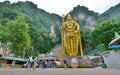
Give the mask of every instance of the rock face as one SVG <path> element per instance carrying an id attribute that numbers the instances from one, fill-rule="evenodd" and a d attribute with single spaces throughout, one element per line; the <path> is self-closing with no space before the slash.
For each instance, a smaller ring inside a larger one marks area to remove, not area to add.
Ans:
<path id="1" fill-rule="evenodd" d="M 29 25 L 30 23 L 30 28 L 34 30 L 32 31 L 36 31 L 36 32 L 35 36 L 36 35 L 38 31 L 36 30 L 41 30 L 38 28 L 43 27 L 47 30 L 48 30 L 48 33 L 52 36 L 54 36 L 59 39 L 59 44 L 61 40 L 61 24 L 62 20 L 61 15 L 58 15 L 54 13 L 50 13 L 46 11 L 43 9 L 38 8 L 37 5 L 31 2 L 27 1 L 25 2 L 19 1 L 16 3 L 11 3 L 8 1 L 4 1 L 6 2 L 0 2 L 0 19 L 5 18 L 10 18 L 14 19 L 16 15 L 17 16 L 19 13 L 26 14 L 28 16 L 28 20 L 27 18 Z M 113 7 L 112 7 L 108 10 L 102 14 L 100 15 L 97 13 L 88 9 L 87 7 L 81 6 L 79 5 L 73 8 L 73 10 L 67 13 L 70 13 L 75 21 L 79 24 L 81 28 L 85 28 L 85 27 L 93 29 L 96 24 L 97 23 L 102 21 L 106 19 L 114 19 L 119 21 L 120 19 L 120 4 L 117 5 Z M 5 19 L 3 22 L 4 23 Z M 37 28 L 39 29 L 34 29 Z M 84 35 L 86 35 L 85 33 Z M 66 18 L 65 19 L 66 21 Z M 85 44 L 86 46 L 86 43 Z"/>
<path id="2" fill-rule="evenodd" d="M 45 27 L 49 32 L 51 35 L 51 26 L 53 26 L 54 27 L 53 32 L 55 32 L 54 36 L 55 34 L 58 38 L 60 35 L 60 29 L 62 20 L 61 15 L 53 14 L 55 13 L 50 13 L 46 11 L 43 9 L 37 8 L 37 5 L 33 3 L 28 1 L 24 2 L 19 1 L 18 3 L 9 4 L 11 3 L 8 1 L 5 2 L 0 4 L 1 5 L 0 9 L 1 9 L 1 15 L 4 14 L 5 11 L 2 10 L 3 8 L 4 10 L 5 6 L 9 6 L 9 7 L 11 6 L 13 8 L 17 7 L 22 10 L 15 9 L 22 13 L 29 15 L 33 20 L 33 21 L 35 24 L 36 25 L 41 25 Z M 109 18 L 119 20 L 120 18 L 120 4 L 119 4 L 115 6 L 110 8 L 110 9 L 103 13 L 104 14 L 99 15 L 99 13 L 97 13 L 88 9 L 87 7 L 81 6 L 79 5 L 73 8 L 73 10 L 67 13 L 70 13 L 75 21 L 77 21 L 81 27 L 85 27 L 94 28 L 94 27 L 96 24 L 97 23 L 100 21 L 102 21 Z"/>
<path id="3" fill-rule="evenodd" d="M 120 3 L 118 4 L 117 5 L 112 7 L 105 12 L 100 15 L 99 16 L 99 20 L 102 21 L 106 19 L 116 19 L 114 20 L 119 21 L 120 19 Z"/>
<path id="4" fill-rule="evenodd" d="M 54 30 L 54 26 L 52 25 L 50 28 L 50 36 L 56 37 L 56 34 Z"/>
<path id="5" fill-rule="evenodd" d="M 92 11 L 88 10 L 89 9 L 83 6 L 78 5 L 76 8 L 75 6 L 71 12 L 68 12 L 72 15 L 74 20 L 78 22 L 81 27 L 86 27 L 93 28 L 96 23 L 97 23 L 98 13 L 96 13 Z"/>

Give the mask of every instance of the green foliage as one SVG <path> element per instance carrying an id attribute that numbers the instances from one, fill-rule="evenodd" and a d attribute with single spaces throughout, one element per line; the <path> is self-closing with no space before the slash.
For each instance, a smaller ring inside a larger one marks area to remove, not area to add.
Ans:
<path id="1" fill-rule="evenodd" d="M 92 42 L 90 38 L 91 29 L 89 28 L 82 28 L 81 31 L 82 43 L 84 50 L 84 51 L 89 50 L 92 48 Z"/>
<path id="2" fill-rule="evenodd" d="M 78 65 L 78 68 L 93 68 L 93 66 L 89 64 L 82 64 Z"/>
<path id="3" fill-rule="evenodd" d="M 102 68 L 107 68 L 107 65 L 104 63 L 100 65 Z"/>
<path id="4" fill-rule="evenodd" d="M 49 51 L 50 51 L 51 47 L 50 49 L 50 38 L 48 37 L 50 37 L 47 30 L 43 27 L 39 26 L 33 26 L 31 29 L 31 33 L 30 33 L 32 40 L 32 46 L 34 47 L 34 51 L 33 54 L 36 55 L 36 53 L 45 53 Z"/>
<path id="5" fill-rule="evenodd" d="M 80 64 L 79 63 L 78 68 L 93 68 L 93 66 L 89 64 Z M 64 68 L 64 64 L 59 64 L 61 65 L 57 65 L 57 68 Z M 71 68 L 73 67 L 69 64 L 67 64 L 67 68 Z"/>
<path id="6" fill-rule="evenodd" d="M 98 44 L 95 48 L 87 51 L 86 52 L 85 54 L 88 55 L 90 55 L 94 53 L 100 53 L 106 50 L 104 44 Z"/>
<path id="7" fill-rule="evenodd" d="M 57 64 L 57 68 L 64 68 L 64 65 L 62 64 L 58 65 Z"/>
<path id="8" fill-rule="evenodd" d="M 29 49 L 31 46 L 31 39 L 29 35 L 29 27 L 27 23 L 25 21 L 25 17 L 21 15 L 19 16 L 14 20 L 8 22 L 7 25 L 7 26 L 9 30 L 10 36 L 9 35 L 9 40 L 11 44 L 11 48 L 12 52 L 16 55 L 23 55 L 24 50 Z"/>
<path id="9" fill-rule="evenodd" d="M 59 20 L 56 19 L 60 16 L 56 15 L 55 16 L 57 17 L 53 17 L 53 14 L 51 17 L 51 14 L 50 14 L 45 11 L 41 9 L 38 9 L 36 5 L 33 3 L 28 1 L 26 2 L 19 2 L 13 5 L 15 6 L 19 6 L 19 9 L 20 7 L 22 13 L 27 14 L 29 16 L 27 20 L 27 22 L 30 26 L 30 34 L 32 41 L 32 45 L 33 49 L 34 49 L 32 53 L 35 55 L 37 54 L 35 53 L 43 53 L 50 52 L 50 50 L 54 47 L 56 42 L 53 41 L 57 41 L 53 38 L 49 36 L 50 28 L 52 24 L 58 26 L 58 24 L 54 22 Z M 55 38 L 56 40 L 58 37 L 58 36 L 57 34 L 57 38 Z M 31 17 L 32 19 L 32 20 L 30 19 Z"/>
<path id="10" fill-rule="evenodd" d="M 65 68 L 64 64 L 59 64 L 61 65 L 57 65 L 57 68 Z M 67 68 L 71 68 L 73 67 L 69 64 L 67 64 Z"/>
<path id="11" fill-rule="evenodd" d="M 120 24 L 117 23 L 113 20 L 106 20 L 96 25 L 95 28 L 91 33 L 91 38 L 94 45 L 95 46 L 99 44 L 104 44 L 106 49 L 107 49 L 107 47 L 110 42 L 115 36 L 115 32 L 119 34 L 120 26 Z"/>
<path id="12" fill-rule="evenodd" d="M 17 55 L 23 55 L 24 50 L 26 50 L 30 52 L 29 54 L 35 55 L 35 56 L 40 53 L 46 53 L 51 51 L 51 50 L 55 45 L 58 41 L 59 40 L 58 37 L 60 35 L 60 31 L 58 31 L 59 20 L 57 18 L 61 19 L 60 18 L 58 15 L 54 14 L 50 14 L 47 12 L 41 9 L 38 9 L 36 4 L 33 3 L 28 1 L 24 2 L 19 1 L 16 3 L 11 3 L 8 1 L 4 1 L 6 2 L 0 2 L 0 31 L 1 29 L 0 34 L 1 34 L 0 38 L 0 42 L 6 44 L 10 42 L 10 45 L 11 51 Z M 50 31 L 50 26 L 53 24 L 57 30 L 56 29 L 57 35 L 57 37 L 52 37 L 49 35 Z"/>
<path id="13" fill-rule="evenodd" d="M 0 42 L 6 44 L 6 42 L 8 42 L 9 31 L 6 27 L 1 24 L 0 25 Z"/>
<path id="14" fill-rule="evenodd" d="M 16 15 L 17 17 L 20 12 L 18 11 L 20 11 L 19 7 L 14 7 L 9 4 L 5 4 L 3 6 L 5 7 L 1 8 L 0 6 L 0 11 L 1 9 L 0 13 L 2 18 L 4 18 L 15 19 Z M 1 5 L 1 4 L 0 3 L 0 5 Z"/>

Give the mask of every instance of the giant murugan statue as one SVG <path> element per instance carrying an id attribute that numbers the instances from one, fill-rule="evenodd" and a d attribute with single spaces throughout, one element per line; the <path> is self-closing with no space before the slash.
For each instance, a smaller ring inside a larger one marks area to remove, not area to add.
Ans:
<path id="1" fill-rule="evenodd" d="M 78 23 L 75 22 L 72 18 L 70 14 L 69 15 L 68 13 L 66 22 L 64 22 L 64 18 L 65 16 L 64 15 L 62 16 L 63 20 L 61 28 L 62 43 L 62 54 L 66 54 L 70 56 L 76 56 L 78 54 L 79 50 L 77 49 L 80 49 L 81 55 L 82 57 L 83 55 L 83 54 L 81 42 L 80 29 Z"/>

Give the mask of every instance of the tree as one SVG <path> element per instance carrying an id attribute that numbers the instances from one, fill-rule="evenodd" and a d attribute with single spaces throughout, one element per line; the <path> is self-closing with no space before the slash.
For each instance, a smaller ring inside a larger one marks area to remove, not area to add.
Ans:
<path id="1" fill-rule="evenodd" d="M 92 47 L 92 42 L 90 38 L 91 29 L 89 28 L 81 28 L 81 32 L 82 42 L 83 47 L 85 52 L 91 49 Z"/>
<path id="2" fill-rule="evenodd" d="M 9 45 L 9 38 L 8 40 L 9 35 L 9 31 L 4 25 L 0 24 L 0 46 L 4 51 L 5 53 L 7 49 L 8 51 Z"/>
<path id="3" fill-rule="evenodd" d="M 32 42 L 32 46 L 35 48 L 33 48 L 34 50 L 33 54 L 34 53 L 33 55 L 37 55 L 35 54 L 39 52 L 40 53 L 45 53 L 51 50 L 50 41 L 51 40 L 47 30 L 43 27 L 41 26 L 33 26 L 31 30 L 32 30 L 31 33 Z"/>
<path id="4" fill-rule="evenodd" d="M 7 28 L 1 24 L 0 25 L 0 42 L 6 44 L 4 43 L 8 42 L 8 39 L 9 33 Z"/>
<path id="5" fill-rule="evenodd" d="M 120 24 L 115 22 L 114 20 L 106 20 L 96 25 L 95 28 L 91 33 L 91 38 L 94 45 L 95 46 L 97 46 L 99 44 L 104 44 L 106 49 L 107 49 L 107 47 L 110 41 L 114 38 L 116 32 L 117 33 L 119 34 L 120 32 L 119 33 L 120 29 Z"/>
<path id="6" fill-rule="evenodd" d="M 25 50 L 30 48 L 31 46 L 31 39 L 29 33 L 29 27 L 27 23 L 25 21 L 25 17 L 22 15 L 18 16 L 16 16 L 18 17 L 14 20 L 8 22 L 7 24 L 8 30 L 9 28 L 10 34 L 9 38 L 11 45 L 11 50 L 14 54 L 18 56 L 22 56 Z"/>

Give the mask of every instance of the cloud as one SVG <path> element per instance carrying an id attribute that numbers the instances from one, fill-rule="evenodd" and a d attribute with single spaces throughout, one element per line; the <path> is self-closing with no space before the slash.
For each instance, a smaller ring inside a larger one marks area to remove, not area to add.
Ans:
<path id="1" fill-rule="evenodd" d="M 50 3 L 48 3 L 46 7 L 50 12 L 54 11 L 54 13 L 59 13 L 60 15 L 65 14 L 67 14 L 70 10 L 74 9 L 72 8 L 76 6 L 76 3 L 74 1 L 76 0 L 51 0 Z"/>
<path id="2" fill-rule="evenodd" d="M 119 3 L 120 3 L 120 0 L 83 0 L 81 4 L 82 5 L 83 5 L 89 8 L 89 9 L 99 13 L 102 13 L 109 9 L 110 7 L 114 6 Z"/>
<path id="3" fill-rule="evenodd" d="M 60 15 L 65 14 L 66 14 L 72 10 L 72 9 L 78 5 L 85 6 L 88 8 L 90 8 L 88 9 L 99 13 L 100 13 L 100 14 L 104 12 L 110 8 L 112 6 L 114 6 L 120 2 L 120 0 L 49 0 L 48 4 L 47 2 L 46 10 L 48 10 L 50 12 L 56 13 Z"/>

